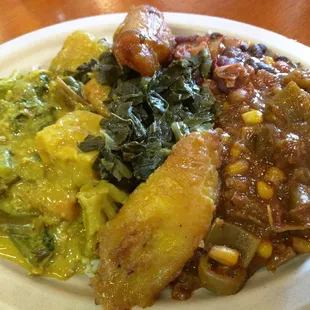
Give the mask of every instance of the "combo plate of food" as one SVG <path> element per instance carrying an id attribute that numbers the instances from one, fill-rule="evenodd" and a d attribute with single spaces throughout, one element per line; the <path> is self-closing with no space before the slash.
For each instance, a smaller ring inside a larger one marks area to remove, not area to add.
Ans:
<path id="1" fill-rule="evenodd" d="M 207 307 L 241 309 L 305 309 L 310 307 L 308 289 L 310 282 L 310 160 L 310 48 L 266 30 L 228 20 L 206 16 L 170 13 L 164 14 L 154 7 L 145 5 L 131 8 L 128 14 L 105 15 L 77 20 L 49 27 L 13 40 L 0 46 L 0 259 L 1 309 L 86 309 L 125 310 L 137 307 L 160 309 L 203 309 Z"/>

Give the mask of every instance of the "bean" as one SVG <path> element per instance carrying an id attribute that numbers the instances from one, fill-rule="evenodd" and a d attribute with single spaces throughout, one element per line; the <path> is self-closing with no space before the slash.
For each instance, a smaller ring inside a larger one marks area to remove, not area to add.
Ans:
<path id="1" fill-rule="evenodd" d="M 253 67 L 254 70 L 257 71 L 258 67 L 255 60 L 252 58 L 250 58 L 246 60 L 244 64 Z"/>
<path id="2" fill-rule="evenodd" d="M 212 39 L 216 39 L 222 36 L 222 34 L 215 32 L 211 34 L 210 37 Z"/>
<path id="3" fill-rule="evenodd" d="M 274 58 L 276 62 L 277 61 L 281 61 L 288 62 L 289 61 L 288 57 L 280 55 L 278 56 L 277 56 Z"/>
<path id="4" fill-rule="evenodd" d="M 249 54 L 255 57 L 260 58 L 263 56 L 267 49 L 265 45 L 261 44 L 257 44 L 250 46 L 248 50 Z"/>
<path id="5" fill-rule="evenodd" d="M 230 48 L 225 48 L 223 52 L 222 53 L 223 56 L 228 56 L 226 57 L 233 58 L 238 57 L 241 53 L 241 49 L 236 47 L 228 47 Z"/>
<path id="6" fill-rule="evenodd" d="M 261 69 L 265 70 L 271 73 L 276 73 L 276 70 L 271 66 L 263 62 L 259 62 L 256 64 L 258 69 L 260 70 Z"/>
<path id="7" fill-rule="evenodd" d="M 249 47 L 246 43 L 242 43 L 240 46 L 241 51 L 246 52 L 249 48 Z"/>
<path id="8" fill-rule="evenodd" d="M 188 43 L 196 42 L 194 41 L 200 36 L 196 35 L 189 36 L 187 35 L 182 35 L 175 37 L 175 40 L 177 44 Z"/>
<path id="9" fill-rule="evenodd" d="M 227 57 L 228 56 L 219 56 L 217 60 L 217 65 L 220 66 L 230 65 L 235 63 L 237 62 L 236 59 Z"/>
<path id="10" fill-rule="evenodd" d="M 217 88 L 223 93 L 227 94 L 229 93 L 229 89 L 228 89 L 224 80 L 220 78 L 216 78 Z"/>
<path id="11" fill-rule="evenodd" d="M 261 49 L 264 55 L 265 53 L 267 50 L 267 49 L 266 45 L 262 44 L 263 43 L 259 43 L 258 45 Z"/>

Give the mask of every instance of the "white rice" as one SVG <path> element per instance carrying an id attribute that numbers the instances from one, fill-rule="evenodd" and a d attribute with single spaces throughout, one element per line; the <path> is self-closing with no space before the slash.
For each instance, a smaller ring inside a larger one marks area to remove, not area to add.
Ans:
<path id="1" fill-rule="evenodd" d="M 86 258 L 84 258 L 83 260 L 82 258 L 82 263 L 86 266 L 85 269 L 84 273 L 90 278 L 94 277 L 97 271 L 99 264 L 100 260 L 98 259 L 91 260 Z"/>

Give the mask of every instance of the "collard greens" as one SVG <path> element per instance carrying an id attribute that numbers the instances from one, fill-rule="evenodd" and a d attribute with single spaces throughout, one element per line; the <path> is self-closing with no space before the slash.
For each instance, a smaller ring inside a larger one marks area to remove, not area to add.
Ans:
<path id="1" fill-rule="evenodd" d="M 102 179 L 108 179 L 115 183 L 128 178 L 135 185 L 147 179 L 150 174 L 165 161 L 175 143 L 184 135 L 194 131 L 204 131 L 210 129 L 213 125 L 214 107 L 215 99 L 207 85 L 199 86 L 195 80 L 201 76 L 205 77 L 209 74 L 210 66 L 210 57 L 204 49 L 198 55 L 188 59 L 174 60 L 168 67 L 157 73 L 151 78 L 141 77 L 135 72 L 127 68 L 120 69 L 112 53 L 108 52 L 102 54 L 98 60 L 93 59 L 87 64 L 80 66 L 77 70 L 75 77 L 84 83 L 88 81 L 91 75 L 94 75 L 99 83 L 112 85 L 112 89 L 109 96 L 109 107 L 111 118 L 101 120 L 101 127 L 105 129 L 105 138 L 89 136 L 79 145 L 80 149 L 85 152 L 99 149 L 99 155 L 93 166 L 100 174 Z"/>

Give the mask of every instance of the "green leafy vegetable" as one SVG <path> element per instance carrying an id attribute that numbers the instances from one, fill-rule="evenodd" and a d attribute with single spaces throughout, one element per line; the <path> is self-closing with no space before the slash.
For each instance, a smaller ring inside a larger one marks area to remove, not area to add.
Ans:
<path id="1" fill-rule="evenodd" d="M 7 135 L 11 133 L 18 134 L 27 131 L 36 133 L 46 126 L 51 124 L 55 121 L 54 119 L 53 112 L 54 108 L 49 105 L 46 101 L 49 91 L 49 83 L 51 79 L 48 72 L 44 70 L 36 70 L 25 75 L 15 74 L 11 77 L 7 79 L 0 79 L 0 113 L 1 117 L 0 128 L 0 132 Z M 5 123 L 10 123 L 10 130 L 4 130 Z"/>
<path id="2" fill-rule="evenodd" d="M 75 77 L 84 83 L 94 73 L 99 83 L 111 85 L 109 110 L 111 115 L 111 119 L 102 119 L 100 126 L 106 130 L 104 139 L 89 136 L 79 146 L 82 151 L 99 150 L 99 155 L 93 167 L 100 173 L 102 179 L 108 179 L 113 182 L 119 182 L 125 179 L 129 179 L 137 184 L 147 179 L 154 170 L 163 163 L 171 151 L 173 145 L 185 135 L 194 131 L 204 131 L 212 128 L 213 124 L 214 107 L 215 99 L 207 85 L 199 86 L 195 81 L 195 76 L 208 76 L 210 68 L 210 58 L 208 53 L 204 50 L 197 55 L 189 59 L 174 60 L 168 67 L 157 73 L 151 78 L 139 77 L 137 73 L 127 68 L 123 70 L 119 67 L 112 53 L 105 53 L 97 60 L 92 59 L 90 63 L 78 67 Z"/>
<path id="3" fill-rule="evenodd" d="M 3 184 L 7 184 L 11 182 L 16 176 L 15 175 L 14 169 L 14 165 L 12 161 L 12 157 L 10 152 L 8 149 L 1 147 L 0 148 L 0 180 L 1 180 Z"/>
<path id="4" fill-rule="evenodd" d="M 112 52 L 105 52 L 97 59 L 93 59 L 88 63 L 83 64 L 78 67 L 74 75 L 76 79 L 80 80 L 82 83 L 86 84 L 90 79 L 90 74 L 94 74 L 99 83 L 102 84 L 114 85 L 120 77 L 124 75 L 129 69 L 122 70 L 118 64 Z"/>
<path id="5" fill-rule="evenodd" d="M 14 244 L 25 258 L 35 267 L 45 266 L 44 265 L 52 255 L 54 250 L 54 243 L 53 239 L 47 232 L 43 232 L 43 233 L 37 236 L 21 235 L 16 235 L 14 234 L 10 235 L 10 238 Z"/>
<path id="6" fill-rule="evenodd" d="M 104 143 L 101 137 L 97 136 L 88 135 L 83 142 L 79 143 L 79 148 L 84 152 L 88 152 L 100 149 L 100 148 L 104 147 Z"/>
<path id="7" fill-rule="evenodd" d="M 1 212 L 0 215 L 0 232 L 2 233 L 15 234 L 20 234 L 24 235 L 33 236 L 39 234 L 43 229 L 43 223 L 42 219 L 38 217 L 24 216 L 11 216 Z"/>
<path id="8" fill-rule="evenodd" d="M 5 97 L 7 93 L 7 91 L 11 89 L 15 83 L 18 77 L 19 73 L 16 71 L 15 71 L 7 78 L 0 78 L 0 99 L 5 99 Z"/>

